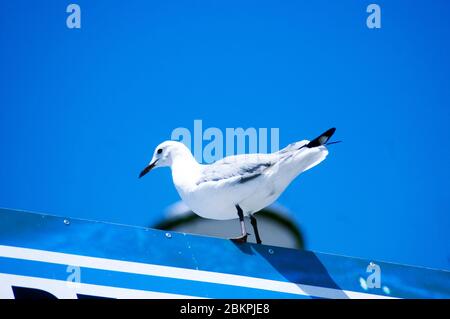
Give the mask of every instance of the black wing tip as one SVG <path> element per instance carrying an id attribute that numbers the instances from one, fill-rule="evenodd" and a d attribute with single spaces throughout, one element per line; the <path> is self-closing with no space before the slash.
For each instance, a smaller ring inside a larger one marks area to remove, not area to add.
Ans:
<path id="1" fill-rule="evenodd" d="M 335 129 L 334 127 L 329 129 L 316 138 L 309 142 L 306 146 L 309 148 L 321 146 L 327 143 L 328 141 L 336 131 L 336 127 Z"/>
<path id="2" fill-rule="evenodd" d="M 336 127 L 335 129 L 334 127 L 329 129 L 324 133 L 323 132 L 322 136 L 327 136 L 329 138 L 335 133 L 336 129 Z"/>

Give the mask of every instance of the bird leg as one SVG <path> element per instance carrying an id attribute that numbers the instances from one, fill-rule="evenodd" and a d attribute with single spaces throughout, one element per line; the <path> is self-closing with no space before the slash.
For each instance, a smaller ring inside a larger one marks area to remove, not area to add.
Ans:
<path id="1" fill-rule="evenodd" d="M 255 234 L 257 244 L 261 244 L 262 243 L 261 239 L 259 235 L 257 224 L 257 222 L 256 218 L 252 215 L 250 213 L 250 218 L 251 224 L 253 227 Z"/>
<path id="2" fill-rule="evenodd" d="M 247 239 L 248 235 L 245 228 L 244 217 L 243 212 L 239 205 L 236 205 L 236 207 L 239 218 L 241 229 L 242 236 L 234 238 L 231 238 L 232 241 L 239 243 L 243 243 L 247 242 Z"/>

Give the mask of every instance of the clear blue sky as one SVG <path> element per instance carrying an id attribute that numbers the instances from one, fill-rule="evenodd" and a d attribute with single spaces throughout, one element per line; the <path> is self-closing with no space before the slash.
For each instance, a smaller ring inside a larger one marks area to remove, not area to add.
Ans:
<path id="1" fill-rule="evenodd" d="M 160 169 L 139 180 L 137 174 L 149 160 L 156 144 L 169 138 L 173 129 L 180 126 L 192 128 L 194 119 L 202 119 L 204 127 L 276 127 L 280 129 L 280 145 L 315 136 L 331 126 L 337 127 L 336 138 L 345 142 L 333 146 L 327 160 L 295 181 L 278 201 L 290 209 L 306 234 L 308 248 L 313 250 L 411 264 L 450 269 L 449 127 L 450 111 L 450 26 L 448 1 L 378 1 L 382 9 L 382 29 L 370 30 L 365 26 L 367 1 L 133 1 L 72 0 L 82 6 L 82 30 L 69 30 L 65 25 L 67 1 L 35 1 L 0 1 L 0 206 L 134 225 L 147 225 L 160 219 L 164 208 L 178 200 L 168 169 Z"/>

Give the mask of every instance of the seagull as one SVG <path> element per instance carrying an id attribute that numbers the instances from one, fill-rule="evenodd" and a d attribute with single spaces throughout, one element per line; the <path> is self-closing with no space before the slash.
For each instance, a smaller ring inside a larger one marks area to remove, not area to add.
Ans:
<path id="1" fill-rule="evenodd" d="M 335 128 L 331 128 L 311 141 L 305 140 L 293 143 L 277 152 L 266 154 L 245 154 L 229 156 L 210 164 L 201 164 L 197 162 L 191 152 L 183 143 L 175 141 L 165 141 L 157 146 L 149 163 L 139 174 L 139 179 L 155 168 L 162 167 L 170 167 L 174 185 L 181 198 L 193 212 L 204 218 L 219 220 L 240 219 L 241 237 L 231 238 L 234 242 L 241 243 L 246 242 L 248 234 L 245 227 L 244 217 L 250 218 L 257 244 L 262 243 L 258 230 L 257 221 L 254 214 L 273 203 L 297 176 L 322 162 L 328 154 L 327 146 L 341 141 L 329 142 L 330 137 L 335 133 Z"/>

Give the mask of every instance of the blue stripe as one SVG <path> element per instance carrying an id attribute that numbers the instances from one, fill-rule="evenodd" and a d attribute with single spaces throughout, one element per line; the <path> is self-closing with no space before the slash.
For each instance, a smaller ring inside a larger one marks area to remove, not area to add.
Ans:
<path id="1" fill-rule="evenodd" d="M 81 283 L 97 285 L 141 290 L 185 295 L 208 298 L 228 298 L 232 296 L 236 298 L 310 298 L 307 296 L 276 292 L 250 288 L 225 285 L 188 280 L 168 278 L 164 277 L 144 275 L 81 267 L 80 272 Z M 67 272 L 67 265 L 32 261 L 10 258 L 0 257 L 0 273 L 66 281 L 70 273 Z"/>

